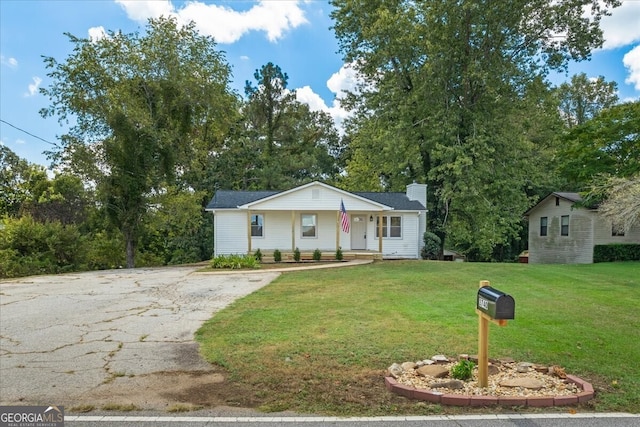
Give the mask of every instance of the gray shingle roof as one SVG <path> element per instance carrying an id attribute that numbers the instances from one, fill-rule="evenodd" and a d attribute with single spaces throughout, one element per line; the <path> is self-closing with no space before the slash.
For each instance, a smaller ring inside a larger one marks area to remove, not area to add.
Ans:
<path id="1" fill-rule="evenodd" d="M 579 193 L 571 192 L 552 192 L 537 203 L 529 209 L 522 215 L 526 216 L 530 216 L 528 215 L 541 204 L 551 197 L 559 197 L 569 201 L 573 203 L 581 202 L 583 200 Z"/>
<path id="2" fill-rule="evenodd" d="M 280 192 L 281 191 L 243 191 L 219 190 L 215 192 L 213 197 L 205 209 L 216 209 L 235 208 L 241 205 L 265 198 Z"/>
<path id="3" fill-rule="evenodd" d="M 423 210 L 426 208 L 418 201 L 412 201 L 407 197 L 405 193 L 397 192 L 354 192 L 356 195 L 393 208 L 396 210 Z"/>
<path id="4" fill-rule="evenodd" d="M 206 210 L 221 209 L 230 209 L 280 193 L 282 191 L 242 191 L 218 190 L 207 206 Z M 411 201 L 404 193 L 396 192 L 354 192 L 353 194 L 393 208 L 396 210 L 424 210 L 425 208 L 419 201 Z"/>

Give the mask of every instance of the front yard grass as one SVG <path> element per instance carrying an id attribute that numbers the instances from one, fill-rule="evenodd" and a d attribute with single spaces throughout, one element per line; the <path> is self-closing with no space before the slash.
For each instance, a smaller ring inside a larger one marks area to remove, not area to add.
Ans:
<path id="1" fill-rule="evenodd" d="M 491 325 L 489 355 L 494 358 L 511 357 L 518 361 L 560 365 L 568 372 L 591 382 L 596 390 L 596 398 L 574 409 L 582 411 L 615 411 L 638 412 L 640 401 L 640 262 L 581 265 L 552 265 L 453 263 L 424 261 L 384 261 L 364 266 L 334 269 L 288 272 L 266 287 L 234 303 L 214 316 L 195 334 L 205 358 L 227 371 L 229 384 L 237 384 L 252 395 L 250 401 L 262 410 L 349 416 L 450 413 L 481 411 L 514 412 L 513 408 L 474 409 L 446 407 L 410 400 L 391 394 L 385 389 L 383 379 L 387 367 L 395 362 L 414 361 L 440 354 L 455 356 L 461 353 L 477 354 L 477 318 L 475 304 L 479 280 L 489 280 L 492 286 L 511 294 L 516 301 L 515 318 L 505 328 Z M 568 411 L 568 407 L 544 410 Z"/>

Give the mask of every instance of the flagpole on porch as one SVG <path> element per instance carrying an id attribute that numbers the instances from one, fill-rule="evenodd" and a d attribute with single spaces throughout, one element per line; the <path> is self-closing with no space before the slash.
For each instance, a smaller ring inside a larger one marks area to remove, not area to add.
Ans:
<path id="1" fill-rule="evenodd" d="M 336 253 L 340 247 L 340 238 L 341 220 L 340 211 L 339 209 L 336 213 L 337 217 L 336 218 Z"/>

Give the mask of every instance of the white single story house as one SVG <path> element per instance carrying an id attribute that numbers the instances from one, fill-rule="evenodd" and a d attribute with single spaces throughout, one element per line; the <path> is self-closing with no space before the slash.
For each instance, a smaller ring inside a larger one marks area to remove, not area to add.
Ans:
<path id="1" fill-rule="evenodd" d="M 316 181 L 284 191 L 237 191 L 217 190 L 206 209 L 214 214 L 214 256 L 233 254 L 252 254 L 259 248 L 263 254 L 277 249 L 283 252 L 292 252 L 297 248 L 301 251 L 335 252 L 339 247 L 343 251 L 372 251 L 384 258 L 408 258 L 419 259 L 426 227 L 427 185 L 414 183 L 407 186 L 406 193 L 392 192 L 348 192 L 320 182 Z"/>
<path id="2" fill-rule="evenodd" d="M 539 202 L 525 213 L 529 223 L 528 239 L 529 243 L 528 263 L 563 263 L 567 264 L 580 263 L 584 264 L 593 263 L 594 246 L 614 243 L 629 244 L 640 244 L 640 227 L 636 226 L 626 233 L 620 233 L 613 226 L 612 222 L 601 215 L 596 208 L 575 207 L 576 203 L 582 200 L 581 196 L 577 193 L 565 192 L 553 192 Z"/>

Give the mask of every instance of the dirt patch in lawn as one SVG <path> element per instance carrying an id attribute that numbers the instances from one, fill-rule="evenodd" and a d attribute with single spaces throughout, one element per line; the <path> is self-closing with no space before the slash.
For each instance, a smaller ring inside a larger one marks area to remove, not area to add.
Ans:
<path id="1" fill-rule="evenodd" d="M 169 371 L 129 377 L 119 377 L 84 394 L 74 407 L 80 412 L 83 408 L 91 410 L 107 409 L 150 410 L 180 411 L 220 407 L 220 406 L 250 408 L 256 407 L 258 403 L 254 396 L 254 392 L 250 388 L 237 383 L 227 381 L 223 373 L 212 371 Z"/>

